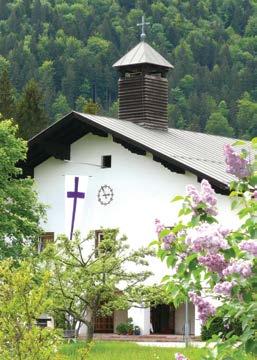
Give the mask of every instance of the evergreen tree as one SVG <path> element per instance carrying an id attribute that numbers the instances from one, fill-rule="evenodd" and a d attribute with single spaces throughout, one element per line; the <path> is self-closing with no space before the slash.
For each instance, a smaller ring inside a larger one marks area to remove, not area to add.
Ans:
<path id="1" fill-rule="evenodd" d="M 17 107 L 16 120 L 19 125 L 20 136 L 27 140 L 39 132 L 46 127 L 48 123 L 48 119 L 45 111 L 43 107 L 43 100 L 42 93 L 36 81 L 32 80 L 27 83 L 24 89 L 20 99 L 18 102 Z"/>
<path id="2" fill-rule="evenodd" d="M 44 103 L 49 116 L 51 115 L 51 107 L 53 103 L 55 96 L 54 72 L 54 68 L 53 61 L 44 61 L 42 65 L 40 66 L 39 71 L 40 86 L 43 92 L 44 96 Z"/>
<path id="3" fill-rule="evenodd" d="M 7 6 L 7 0 L 0 0 L 0 20 L 6 19 L 8 16 L 9 10 Z"/>
<path id="4" fill-rule="evenodd" d="M 251 97 L 250 97 L 249 93 L 245 92 L 243 96 L 238 102 L 237 125 L 238 123 L 239 135 L 242 137 L 246 137 L 248 138 L 257 136 L 257 102 L 252 101 Z"/>
<path id="5" fill-rule="evenodd" d="M 101 109 L 100 104 L 99 104 L 96 102 L 95 102 L 91 99 L 87 101 L 86 102 L 84 106 L 83 111 L 84 113 L 93 114 L 99 114 Z"/>
<path id="6" fill-rule="evenodd" d="M 225 116 L 223 116 L 221 112 L 213 112 L 207 121 L 206 125 L 205 130 L 207 133 L 212 134 L 226 136 L 231 137 L 234 135 L 234 131 L 232 127 L 230 126 L 229 125 L 228 121 Z"/>
<path id="7" fill-rule="evenodd" d="M 174 69 L 169 73 L 170 105 L 175 105 L 171 111 L 175 117 L 174 121 L 169 117 L 170 123 L 174 126 L 190 129 L 204 131 L 211 114 L 217 112 L 217 104 L 225 100 L 230 113 L 225 117 L 238 135 L 246 138 L 255 133 L 255 117 L 248 114 L 246 127 L 241 115 L 245 110 L 240 110 L 239 102 L 244 92 L 248 92 L 253 103 L 257 103 L 257 62 L 256 58 L 257 8 L 253 0 L 177 0 L 173 2 L 165 0 L 148 0 L 126 1 L 122 0 L 74 1 L 62 0 L 58 1 L 28 0 L 18 1 L 0 0 L 0 73 L 7 64 L 9 71 L 10 80 L 16 92 L 21 92 L 26 83 L 33 78 L 38 80 L 43 92 L 46 110 L 50 118 L 58 118 L 73 108 L 83 108 L 81 98 L 97 100 L 103 110 L 108 111 L 109 104 L 117 100 L 117 74 L 111 65 L 139 41 L 139 29 L 135 26 L 144 12 L 151 24 L 147 29 L 147 42 L 151 45 L 174 65 Z M 173 89 L 177 95 L 180 90 L 179 102 L 173 97 Z M 91 94 L 94 83 L 94 95 Z M 56 94 L 63 96 L 56 99 Z"/>
<path id="8" fill-rule="evenodd" d="M 85 106 L 87 101 L 86 100 L 83 96 L 80 96 L 76 99 L 75 106 L 76 111 L 82 112 Z"/>
<path id="9" fill-rule="evenodd" d="M 54 118 L 56 121 L 61 119 L 63 116 L 64 115 L 68 113 L 71 109 L 66 98 L 63 94 L 59 94 L 52 106 L 52 111 L 54 115 Z"/>
<path id="10" fill-rule="evenodd" d="M 9 77 L 7 69 L 4 69 L 1 75 L 0 80 L 0 113 L 2 114 L 4 118 L 9 119 L 13 117 L 15 113 L 14 90 L 13 92 L 13 90 Z"/>

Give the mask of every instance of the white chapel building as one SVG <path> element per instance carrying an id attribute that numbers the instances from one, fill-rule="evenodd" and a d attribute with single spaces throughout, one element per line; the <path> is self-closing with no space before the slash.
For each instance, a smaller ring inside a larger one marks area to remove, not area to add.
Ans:
<path id="1" fill-rule="evenodd" d="M 119 228 L 121 234 L 125 234 L 132 249 L 147 245 L 156 238 L 155 227 L 155 218 L 159 219 L 167 227 L 175 223 L 179 204 L 170 203 L 173 196 L 185 193 L 185 185 L 192 184 L 198 187 L 201 180 L 205 178 L 210 182 L 218 194 L 220 220 L 227 225 L 233 225 L 233 219 L 229 214 L 228 184 L 232 177 L 226 173 L 223 158 L 223 144 L 233 143 L 233 139 L 176 129 L 168 127 L 167 109 L 168 101 L 168 85 L 167 74 L 174 67 L 149 45 L 142 40 L 139 44 L 113 65 L 119 72 L 119 119 L 81 113 L 73 111 L 31 139 L 28 144 L 29 147 L 27 161 L 24 167 L 24 174 L 34 177 L 40 201 L 48 205 L 47 214 L 47 221 L 44 225 L 45 236 L 50 238 L 64 233 L 71 237 L 74 230 L 79 230 L 84 237 L 91 230 L 97 231 L 102 228 Z M 132 308 L 127 311 L 118 311 L 103 321 L 96 324 L 95 332 L 115 332 L 116 326 L 132 316 L 134 324 L 139 326 L 142 334 L 150 334 L 150 329 L 159 334 L 184 334 L 184 305 L 176 309 L 164 303 L 154 308 Z M 169 271 L 159 259 L 153 258 L 149 266 L 154 275 L 148 281 L 157 285 Z M 190 303 L 190 332 L 194 335 L 200 335 L 200 324 L 194 307 Z"/>

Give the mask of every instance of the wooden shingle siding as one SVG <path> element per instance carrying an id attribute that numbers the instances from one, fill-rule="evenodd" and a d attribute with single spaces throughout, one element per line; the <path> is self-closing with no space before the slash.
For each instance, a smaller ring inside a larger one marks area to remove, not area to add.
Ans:
<path id="1" fill-rule="evenodd" d="M 168 82 L 166 78 L 152 75 L 143 74 L 138 76 L 120 78 L 119 83 L 119 119 L 131 121 L 144 126 L 145 127 L 163 130 L 167 130 L 168 126 L 167 112 L 168 96 Z"/>

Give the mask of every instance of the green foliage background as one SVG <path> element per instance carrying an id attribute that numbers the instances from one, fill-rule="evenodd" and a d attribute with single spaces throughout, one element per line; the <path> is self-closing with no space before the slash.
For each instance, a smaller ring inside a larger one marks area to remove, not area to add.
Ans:
<path id="1" fill-rule="evenodd" d="M 0 0 L 0 71 L 8 67 L 11 82 L 15 89 L 15 98 L 19 99 L 23 88 L 34 77 L 43 92 L 43 100 L 49 124 L 71 109 L 82 110 L 86 101 L 93 97 L 94 93 L 103 113 L 115 115 L 117 94 L 117 75 L 112 65 L 119 57 L 123 55 L 139 41 L 139 30 L 136 25 L 144 12 L 151 25 L 147 32 L 147 41 L 176 67 L 170 74 L 169 113 L 169 126 L 230 136 L 252 137 L 257 135 L 257 4 L 256 0 L 65 0 Z"/>

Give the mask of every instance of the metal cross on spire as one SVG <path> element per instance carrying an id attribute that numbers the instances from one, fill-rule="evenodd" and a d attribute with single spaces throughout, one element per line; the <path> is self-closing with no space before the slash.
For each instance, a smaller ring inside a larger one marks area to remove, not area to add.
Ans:
<path id="1" fill-rule="evenodd" d="M 146 37 L 145 31 L 145 27 L 146 25 L 150 25 L 150 22 L 145 22 L 145 17 L 143 14 L 142 18 L 142 22 L 137 24 L 137 26 L 141 26 L 142 27 L 142 31 L 140 37 L 142 42 L 143 41 L 144 41 Z"/>

